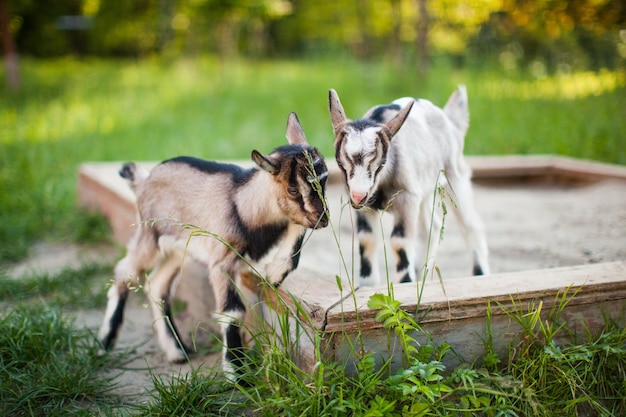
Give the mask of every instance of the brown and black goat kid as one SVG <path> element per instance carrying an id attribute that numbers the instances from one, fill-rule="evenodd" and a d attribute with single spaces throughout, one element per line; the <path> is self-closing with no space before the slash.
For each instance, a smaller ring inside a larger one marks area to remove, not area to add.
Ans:
<path id="1" fill-rule="evenodd" d="M 132 163 L 124 165 L 119 174 L 128 179 L 136 195 L 139 219 L 136 232 L 128 244 L 126 256 L 115 266 L 115 281 L 108 292 L 108 303 L 99 336 L 106 350 L 113 347 L 122 324 L 124 308 L 131 285 L 141 280 L 148 271 L 152 270 L 145 286 L 155 317 L 155 334 L 169 361 L 180 362 L 186 359 L 184 348 L 176 339 L 175 331 L 163 318 L 169 314 L 168 293 L 171 282 L 178 272 L 183 253 L 206 267 L 215 298 L 224 343 L 223 367 L 229 380 L 237 380 L 244 364 L 242 325 L 247 308 L 242 295 L 242 275 L 249 275 L 252 265 L 272 286 L 278 286 L 298 264 L 305 230 L 325 227 L 328 223 L 324 195 L 328 171 L 321 154 L 308 144 L 303 130 L 294 112 L 288 118 L 286 134 L 289 144 L 279 147 L 267 156 L 253 150 L 251 156 L 257 166 L 251 169 L 188 157 L 179 157 L 165 161 L 148 173 Z M 207 232 L 194 234 L 194 229 Z"/>
<path id="2" fill-rule="evenodd" d="M 463 156 L 464 138 L 469 125 L 469 113 L 466 89 L 462 85 L 452 95 L 443 109 L 424 99 L 402 98 L 389 104 L 372 107 L 361 119 L 348 120 L 337 94 L 332 88 L 329 93 L 329 109 L 335 137 L 334 144 L 337 162 L 345 180 L 351 204 L 355 208 L 360 257 L 360 284 L 366 286 L 379 285 L 378 243 L 380 239 L 374 232 L 378 223 L 378 211 L 385 210 L 393 214 L 394 222 L 390 242 L 396 262 L 396 281 L 403 282 L 415 281 L 417 272 L 426 265 L 432 271 L 442 223 L 442 217 L 433 211 L 433 201 L 440 186 L 444 187 L 454 201 L 453 208 L 473 254 L 473 270 L 475 275 L 489 273 L 488 252 L 482 221 L 474 208 L 470 169 Z"/>

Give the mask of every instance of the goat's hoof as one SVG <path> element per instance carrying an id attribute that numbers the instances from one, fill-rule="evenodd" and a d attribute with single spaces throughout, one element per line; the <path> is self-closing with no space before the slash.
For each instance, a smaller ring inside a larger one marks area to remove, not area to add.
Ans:
<path id="1" fill-rule="evenodd" d="M 177 351 L 167 352 L 167 360 L 171 363 L 175 364 L 179 364 L 187 362 L 188 358 L 188 356 L 181 350 L 175 350 Z"/>

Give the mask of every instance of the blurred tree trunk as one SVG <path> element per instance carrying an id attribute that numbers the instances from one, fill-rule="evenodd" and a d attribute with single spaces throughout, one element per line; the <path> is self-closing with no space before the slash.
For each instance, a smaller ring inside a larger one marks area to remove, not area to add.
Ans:
<path id="1" fill-rule="evenodd" d="M 427 74 L 429 68 L 428 53 L 428 46 L 429 16 L 427 5 L 427 0 L 416 0 L 418 8 L 417 36 L 416 41 L 417 45 L 418 69 L 419 73 L 423 75 Z"/>
<path id="2" fill-rule="evenodd" d="M 371 31 L 368 16 L 370 9 L 370 0 L 355 0 L 355 6 L 359 27 L 359 32 L 360 38 L 357 43 L 357 48 L 356 52 L 364 58 L 370 58 L 372 54 L 373 44 L 373 36 L 371 36 Z"/>
<path id="3" fill-rule="evenodd" d="M 175 0 L 159 0 L 159 22 L 158 27 L 157 48 L 159 52 L 163 52 L 166 47 L 167 47 L 168 43 L 172 41 L 174 37 L 174 31 L 171 23 L 175 13 Z"/>
<path id="4" fill-rule="evenodd" d="M 402 62 L 401 37 L 402 13 L 401 4 L 401 0 L 391 0 L 392 20 L 392 26 L 393 24 L 391 35 L 389 49 L 393 60 L 396 64 L 400 65 Z"/>
<path id="5" fill-rule="evenodd" d="M 3 51 L 5 63 L 8 87 L 16 91 L 19 87 L 20 81 L 19 76 L 18 59 L 14 43 L 9 28 L 10 19 L 8 6 L 6 0 L 0 0 L 0 32 L 2 36 Z"/>

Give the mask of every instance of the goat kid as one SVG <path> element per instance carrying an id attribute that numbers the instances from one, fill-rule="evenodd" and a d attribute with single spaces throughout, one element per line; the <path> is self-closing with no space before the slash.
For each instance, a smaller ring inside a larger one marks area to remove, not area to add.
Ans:
<path id="1" fill-rule="evenodd" d="M 124 308 L 131 285 L 138 282 L 148 270 L 152 270 L 145 286 L 155 318 L 155 334 L 169 361 L 180 362 L 186 360 L 185 349 L 178 341 L 171 321 L 168 296 L 172 280 L 179 274 L 183 255 L 190 256 L 206 268 L 215 295 L 224 345 L 223 366 L 228 378 L 234 381 L 241 374 L 245 356 L 241 329 L 247 308 L 245 301 L 250 292 L 241 277 L 250 275 L 250 262 L 254 262 L 269 283 L 277 287 L 298 264 L 306 228 L 323 228 L 329 223 L 323 199 L 328 171 L 322 156 L 316 149 L 309 146 L 296 114 L 292 112 L 288 118 L 286 135 L 289 144 L 277 148 L 268 156 L 252 150 L 251 158 L 258 166 L 250 169 L 188 157 L 178 157 L 161 163 L 148 174 L 132 163 L 124 165 L 119 175 L 129 180 L 136 195 L 139 218 L 136 232 L 128 244 L 126 256 L 116 264 L 114 283 L 108 292 L 108 303 L 99 336 L 106 350 L 114 346 L 122 324 Z M 181 225 L 192 225 L 211 234 L 193 235 L 191 229 Z"/>
<path id="2" fill-rule="evenodd" d="M 378 257 L 379 238 L 374 233 L 378 219 L 377 211 L 386 210 L 394 216 L 394 223 L 390 243 L 394 254 L 396 269 L 396 281 L 403 282 L 415 281 L 417 272 L 424 267 L 432 269 L 443 219 L 432 209 L 437 187 L 441 184 L 454 200 L 453 208 L 461 224 L 461 230 L 473 253 L 473 274 L 489 274 L 488 251 L 482 221 L 474 208 L 470 169 L 463 156 L 464 138 L 469 125 L 469 114 L 466 88 L 460 85 L 442 110 L 425 99 L 401 98 L 387 105 L 376 106 L 367 111 L 362 119 L 348 120 L 335 89 L 329 90 L 329 110 L 335 137 L 334 146 L 338 165 L 344 176 L 351 204 L 356 210 L 356 225 L 359 243 L 360 263 L 360 285 L 371 286 L 380 284 Z"/>

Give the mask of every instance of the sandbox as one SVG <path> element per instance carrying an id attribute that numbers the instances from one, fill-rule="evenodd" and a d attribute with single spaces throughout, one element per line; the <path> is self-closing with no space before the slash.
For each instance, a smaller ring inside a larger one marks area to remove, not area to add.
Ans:
<path id="1" fill-rule="evenodd" d="M 467 157 L 474 171 L 476 206 L 486 226 L 492 274 L 485 277 L 470 277 L 471 259 L 452 215 L 446 216 L 445 231 L 436 262 L 442 275 L 429 274 L 420 283 L 394 284 L 394 294 L 406 310 L 417 315 L 423 328 L 431 334 L 434 342 L 448 342 L 459 356 L 450 356 L 449 361 L 473 361 L 484 355 L 482 339 L 487 330 L 486 307 L 491 304 L 491 327 L 497 351 L 502 354 L 519 330 L 496 304 L 512 309 L 512 304 L 523 311 L 541 302 L 546 313 L 561 293 L 580 291 L 568 305 L 563 316 L 574 329 L 600 330 L 608 317 L 626 326 L 626 168 L 617 166 L 552 156 L 509 156 L 505 157 Z M 401 353 L 367 307 L 369 296 L 375 293 L 387 293 L 387 287 L 360 289 L 351 284 L 351 277 L 356 275 L 355 238 L 340 176 L 335 165 L 329 162 L 331 173 L 327 195 L 331 213 L 332 227 L 313 232 L 305 243 L 299 268 L 288 277 L 279 291 L 279 298 L 301 305 L 299 324 L 292 317 L 294 350 L 301 367 L 311 369 L 317 361 L 339 360 L 350 366 L 357 339 L 360 351 L 375 352 L 380 361 L 391 358 L 393 366 Z M 136 222 L 133 194 L 117 175 L 120 163 L 85 163 L 79 169 L 79 204 L 102 211 L 109 220 L 116 240 L 123 244 L 133 232 L 132 224 Z M 189 273 L 177 282 L 176 296 L 184 306 L 175 318 L 184 340 L 191 340 L 191 333 L 211 327 L 197 324 L 212 322 L 212 298 L 207 278 L 201 268 L 184 268 Z M 269 323 L 274 322 L 273 312 L 279 303 L 273 294 L 265 300 L 264 314 Z M 380 228 L 390 230 L 388 220 L 383 216 Z M 321 340 L 321 349 L 316 349 L 313 342 L 316 336 Z"/>

